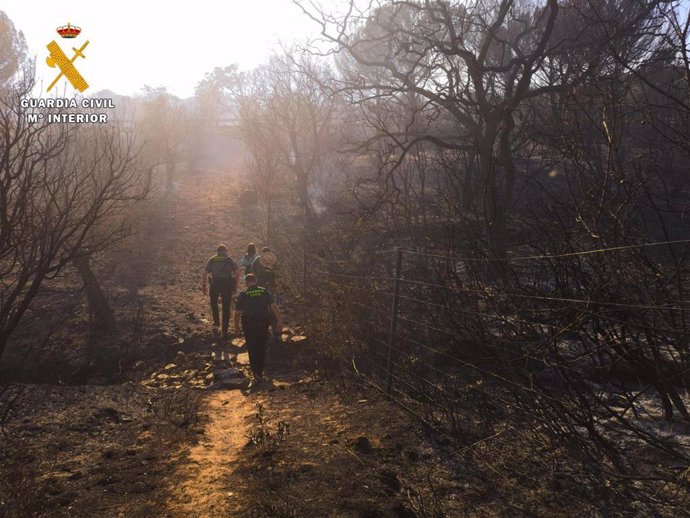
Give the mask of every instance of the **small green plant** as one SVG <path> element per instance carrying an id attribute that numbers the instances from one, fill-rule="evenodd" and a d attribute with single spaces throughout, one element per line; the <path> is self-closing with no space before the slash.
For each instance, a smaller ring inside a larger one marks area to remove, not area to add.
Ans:
<path id="1" fill-rule="evenodd" d="M 290 432 L 290 427 L 288 422 L 282 420 L 278 422 L 274 431 L 272 431 L 267 424 L 264 414 L 263 405 L 259 403 L 257 405 L 257 428 L 247 436 L 252 446 L 256 447 L 259 452 L 266 454 L 272 454 L 276 452 L 281 444 L 286 440 Z"/>

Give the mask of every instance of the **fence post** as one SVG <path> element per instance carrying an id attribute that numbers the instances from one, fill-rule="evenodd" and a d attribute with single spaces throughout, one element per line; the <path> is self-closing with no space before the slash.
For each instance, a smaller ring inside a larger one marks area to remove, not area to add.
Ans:
<path id="1" fill-rule="evenodd" d="M 398 313 L 401 270 L 403 250 L 398 247 L 397 253 L 395 273 L 394 296 L 391 311 L 391 320 L 388 343 L 387 366 L 386 394 L 390 398 L 392 387 L 392 373 L 393 365 L 392 358 L 396 332 Z"/>

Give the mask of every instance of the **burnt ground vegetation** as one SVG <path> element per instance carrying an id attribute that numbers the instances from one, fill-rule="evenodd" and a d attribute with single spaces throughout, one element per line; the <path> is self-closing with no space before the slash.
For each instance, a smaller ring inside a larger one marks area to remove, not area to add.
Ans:
<path id="1" fill-rule="evenodd" d="M 247 393 L 246 382 L 231 390 L 211 390 L 214 370 L 229 365 L 225 355 L 220 363 L 215 356 L 231 351 L 231 363 L 241 371 L 242 341 L 222 347 L 207 322 L 209 310 L 199 289 L 200 269 L 218 241 L 223 239 L 233 251 L 240 251 L 253 236 L 245 233 L 237 200 L 241 192 L 236 176 L 218 172 L 200 174 L 183 183 L 173 199 L 154 201 L 141 234 L 135 236 L 136 247 L 99 258 L 96 263 L 115 312 L 118 327 L 105 339 L 90 334 L 89 313 L 79 282 L 68 273 L 50 283 L 11 342 L 2 364 L 2 439 L 0 499 L 3 516 L 191 516 L 179 489 L 185 483 L 216 500 L 216 507 L 249 516 L 420 516 L 459 505 L 458 484 L 444 463 L 433 437 L 378 393 L 344 377 L 327 378 L 319 371 L 316 343 L 301 341 L 298 304 L 288 299 L 286 306 L 291 332 L 281 349 L 272 351 L 269 362 L 272 385 L 256 393 Z M 222 493 L 186 474 L 191 449 L 209 441 L 204 430 L 217 411 L 215 400 L 246 422 L 238 430 L 237 459 L 219 458 L 219 475 L 224 476 Z M 245 405 L 228 404 L 227 392 L 246 400 Z"/>
<path id="2" fill-rule="evenodd" d="M 415 406 L 415 399 L 402 397 L 404 371 L 397 372 L 392 400 L 385 396 L 385 371 L 381 376 L 358 353 L 346 359 L 357 367 L 343 369 L 338 357 L 359 349 L 354 343 L 339 343 L 341 330 L 356 325 L 322 300 L 323 312 L 303 312 L 304 301 L 287 290 L 285 307 L 291 335 L 308 339 L 294 343 L 288 338 L 269 358 L 270 384 L 256 392 L 246 391 L 246 381 L 231 389 L 211 390 L 214 370 L 229 366 L 226 355 L 220 363 L 214 358 L 224 352 L 209 326 L 205 298 L 198 289 L 200 268 L 219 236 L 235 251 L 255 236 L 246 233 L 247 208 L 235 203 L 243 190 L 234 176 L 216 172 L 200 174 L 181 184 L 177 199 L 166 202 L 165 215 L 146 220 L 157 228 L 142 239 L 141 256 L 113 254 L 103 260 L 112 276 L 105 285 L 113 301 L 119 327 L 110 338 L 96 340 L 89 334 L 88 309 L 76 282 L 71 289 L 68 277 L 54 281 L 61 288 L 48 290 L 41 314 L 52 315 L 46 300 L 71 310 L 46 328 L 39 319 L 28 319 L 3 364 L 3 404 L 2 505 L 7 516 L 186 516 L 220 511 L 239 516 L 405 516 L 572 516 L 606 510 L 606 516 L 636 516 L 635 504 L 612 500 L 609 489 L 593 487 L 586 471 L 571 463 L 572 452 L 543 443 L 534 426 L 525 420 L 522 430 L 491 413 L 490 395 L 502 396 L 500 384 L 490 388 L 468 368 L 455 371 L 455 383 L 464 387 L 453 400 L 453 414 L 438 402 Z M 136 296 L 132 296 L 130 269 L 125 263 L 133 257 L 147 262 L 148 278 L 137 277 Z M 648 463 L 650 479 L 656 464 L 670 462 L 650 449 L 638 451 L 638 464 Z M 241 340 L 228 344 L 231 365 L 241 372 L 245 367 Z M 11 352 L 32 342 L 48 348 L 28 361 Z M 330 290 L 329 301 L 341 307 L 348 294 Z M 667 429 L 673 437 L 683 438 L 684 429 Z M 204 473 L 204 464 L 212 465 L 213 476 Z M 200 192 L 210 193 L 200 207 Z M 456 429 L 444 428 L 452 417 Z M 618 491 L 632 491 L 622 483 Z M 439 360 L 438 368 L 452 366 Z"/>
<path id="3" fill-rule="evenodd" d="M 16 514 L 85 513 L 92 507 L 172 515 L 359 516 L 681 516 L 687 514 L 689 389 L 688 150 L 688 12 L 681 0 L 485 0 L 375 3 L 362 12 L 350 1 L 343 10 L 295 0 L 295 6 L 320 26 L 324 48 L 286 46 L 254 69 L 217 68 L 205 76 L 192 99 L 179 99 L 162 88 L 145 88 L 141 96 L 117 96 L 119 123 L 96 129 L 28 124 L 18 99 L 32 90 L 33 72 L 22 37 L 5 16 L 0 76 L 0 217 L 0 342 L 4 431 L 11 447 L 4 450 L 6 507 Z M 245 391 L 246 355 L 239 340 L 221 347 L 208 327 L 204 297 L 197 289 L 199 266 L 220 239 L 239 255 L 250 240 L 277 250 L 281 298 L 291 324 L 272 354 L 273 380 L 258 391 Z M 127 480 L 108 468 L 120 466 L 149 477 L 129 510 Z M 93 479 L 102 480 L 103 492 L 93 491 Z"/>

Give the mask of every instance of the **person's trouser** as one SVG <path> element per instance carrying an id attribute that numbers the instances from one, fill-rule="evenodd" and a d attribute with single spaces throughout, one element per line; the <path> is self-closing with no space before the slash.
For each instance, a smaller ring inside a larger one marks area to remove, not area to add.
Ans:
<path id="1" fill-rule="evenodd" d="M 214 325 L 219 323 L 219 315 L 218 298 L 220 295 L 222 306 L 222 331 L 223 335 L 227 335 L 230 317 L 231 298 L 234 290 L 234 284 L 233 279 L 212 279 L 209 292 L 210 296 L 210 301 Z"/>
<path id="2" fill-rule="evenodd" d="M 250 367 L 254 375 L 260 377 L 263 373 L 266 354 L 266 343 L 268 339 L 268 330 L 270 321 L 268 316 L 262 317 L 243 316 L 242 321 L 242 325 L 245 337 L 249 359 Z"/>
<path id="3" fill-rule="evenodd" d="M 262 286 L 269 290 L 273 297 L 275 303 L 279 306 L 278 300 L 279 296 L 277 293 L 277 289 L 274 282 L 268 281 L 265 286 L 261 285 Z M 269 317 L 270 321 L 270 328 L 275 335 L 276 333 L 276 327 L 277 321 L 275 315 L 271 310 Z"/>

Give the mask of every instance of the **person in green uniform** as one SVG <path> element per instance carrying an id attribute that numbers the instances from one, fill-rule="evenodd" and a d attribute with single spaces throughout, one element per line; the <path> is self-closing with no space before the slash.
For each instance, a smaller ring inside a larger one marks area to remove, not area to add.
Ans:
<path id="1" fill-rule="evenodd" d="M 246 342 L 248 355 L 253 378 L 250 383 L 250 388 L 263 379 L 263 373 L 271 315 L 276 320 L 275 332 L 279 334 L 282 330 L 282 319 L 278 308 L 269 290 L 257 284 L 256 275 L 249 273 L 245 279 L 247 289 L 239 294 L 236 300 L 234 322 L 235 332 L 239 334 L 240 326 L 240 320 Z"/>
<path id="2" fill-rule="evenodd" d="M 208 290 L 213 318 L 213 326 L 216 327 L 220 326 L 219 317 L 218 297 L 220 296 L 222 303 L 222 334 L 223 338 L 228 338 L 228 329 L 230 317 L 231 301 L 232 296 L 239 282 L 239 269 L 235 261 L 228 255 L 226 246 L 222 244 L 217 247 L 217 254 L 208 259 L 202 277 L 201 287 L 203 292 L 207 294 L 207 280 L 210 275 L 210 290 Z"/>

